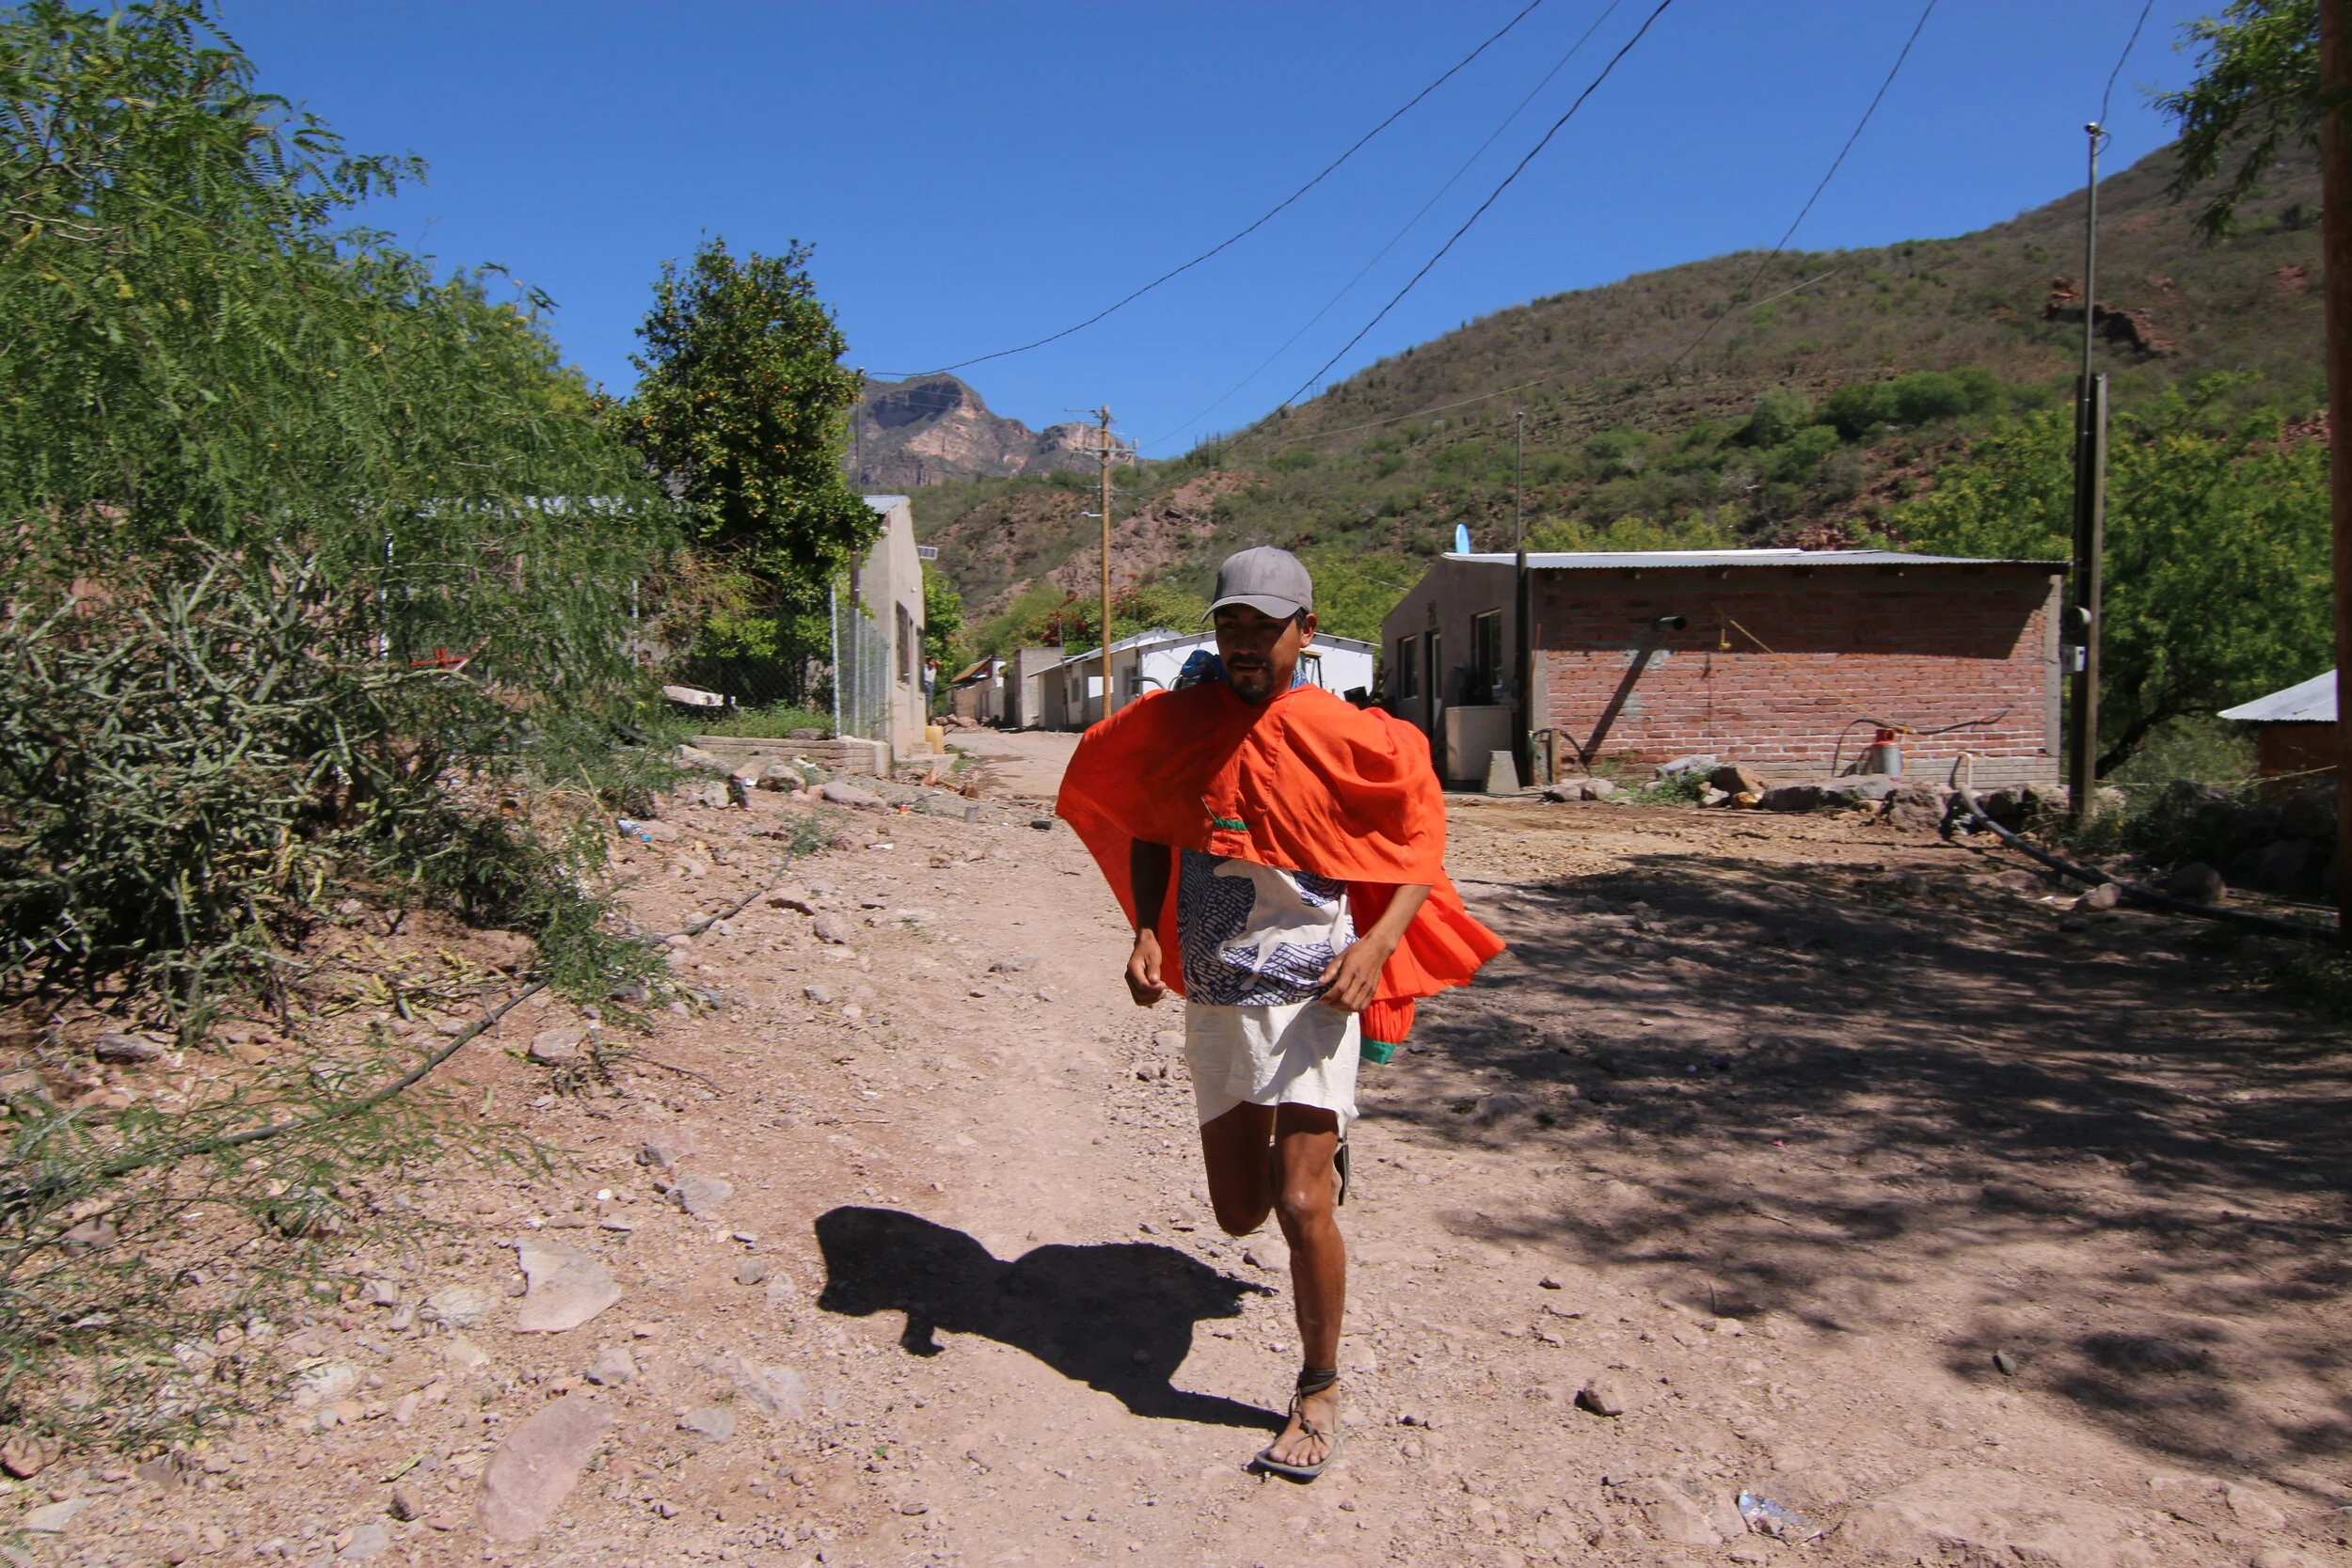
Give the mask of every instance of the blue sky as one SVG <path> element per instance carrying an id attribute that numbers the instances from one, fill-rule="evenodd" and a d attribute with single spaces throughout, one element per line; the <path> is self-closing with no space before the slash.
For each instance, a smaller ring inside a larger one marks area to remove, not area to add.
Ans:
<path id="1" fill-rule="evenodd" d="M 657 267 L 716 233 L 739 249 L 814 244 L 813 274 L 848 332 L 850 362 L 875 372 L 922 372 L 1065 327 L 1251 221 L 1511 17 L 1525 2 L 1099 5 L 554 0 L 224 0 L 226 24 L 260 63 L 263 85 L 318 111 L 361 150 L 421 154 L 432 176 L 367 216 L 450 266 L 497 261 L 559 302 L 552 326 L 569 358 L 619 391 Z M 1919 15 L 1914 0 L 1678 0 L 1473 230 L 1333 372 L 1335 376 L 1514 302 L 1776 240 L 1831 162 Z M 1621 0 L 1581 52 L 1359 283 L 1277 354 L 1440 189 L 1609 6 L 1608 0 L 1545 0 L 1506 39 L 1382 134 L 1322 186 L 1234 248 L 1098 325 L 1046 348 L 961 371 L 995 409 L 1041 426 L 1104 400 L 1150 455 L 1168 455 L 1278 404 L 1357 331 L 1488 192 L 1651 11 L 1657 0 Z M 2078 187 L 2084 135 L 2141 0 L 1942 0 L 1883 105 L 1793 245 L 1819 250 L 1963 232 Z M 2160 0 L 2115 91 L 2108 168 L 2120 169 L 2169 137 L 2141 89 L 2187 80 L 2179 25 L 2204 7 Z"/>

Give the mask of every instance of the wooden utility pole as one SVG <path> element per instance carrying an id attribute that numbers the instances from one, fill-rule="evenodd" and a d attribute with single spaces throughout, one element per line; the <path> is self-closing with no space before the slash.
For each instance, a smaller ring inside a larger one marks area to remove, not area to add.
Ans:
<path id="1" fill-rule="evenodd" d="M 2337 673 L 2337 895 L 2340 927 L 2352 940 L 2352 108 L 2345 103 L 2352 84 L 2352 0 L 2322 0 L 2320 7 L 2320 69 L 2322 103 L 2331 104 L 2322 126 L 2323 192 L 2322 207 L 2329 416 L 2334 627 Z"/>
<path id="2" fill-rule="evenodd" d="M 1100 601 L 1103 696 L 1103 719 L 1107 720 L 1114 711 L 1116 702 L 1112 677 L 1112 588 L 1111 557 L 1112 460 L 1111 413 L 1106 404 L 1098 408 L 1101 467 L 1100 487 L 1101 554 Z"/>
<path id="3" fill-rule="evenodd" d="M 2099 150 L 2105 128 L 2094 122 L 2085 126 L 2089 143 L 2084 274 L 2081 292 L 2084 315 L 2081 358 L 2074 412 L 2073 564 L 2066 631 L 2076 651 L 2071 693 L 2072 722 L 2067 740 L 2070 820 L 2079 824 L 2090 815 L 2096 784 L 2101 661 L 2106 404 L 2106 378 L 2092 372 L 2096 303 L 2096 241 Z"/>
<path id="4" fill-rule="evenodd" d="M 1515 626 L 1513 682 L 1514 693 L 1514 750 L 1521 785 L 1544 781 L 1538 779 L 1533 741 L 1532 660 L 1532 598 L 1524 525 L 1524 413 L 1515 412 Z"/>

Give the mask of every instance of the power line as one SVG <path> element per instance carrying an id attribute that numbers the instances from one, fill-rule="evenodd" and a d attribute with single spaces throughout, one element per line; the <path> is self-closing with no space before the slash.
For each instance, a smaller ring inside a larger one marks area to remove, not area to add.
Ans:
<path id="1" fill-rule="evenodd" d="M 2113 89 L 2123 67 L 2135 48 L 2153 8 L 2153 0 L 2146 0 L 2122 52 L 2119 56 L 2107 81 L 2103 93 L 2098 123 L 2104 127 L 2106 123 Z"/>
<path id="2" fill-rule="evenodd" d="M 1567 65 L 1622 4 L 1624 0 L 1610 0 L 1603 11 L 1453 174 L 1361 268 L 1282 344 L 1222 395 L 1190 418 L 1144 445 L 1155 447 L 1195 424 L 1236 395 L 1292 348 L 1371 272 L 1466 174 Z"/>
<path id="3" fill-rule="evenodd" d="M 872 373 L 891 377 L 939 374 L 1036 349 L 1085 329 L 1238 243 L 1311 192 L 1378 135 L 1502 40 L 1546 0 L 1529 0 L 1528 4 L 1470 53 L 1373 127 L 1314 176 L 1255 220 L 1209 249 L 1143 285 L 1104 309 L 1073 325 L 1029 342 L 924 372 L 877 372 Z"/>
<path id="4" fill-rule="evenodd" d="M 1466 234 L 1578 111 L 1645 34 L 1674 0 L 1662 0 L 1579 97 L 1420 270 L 1343 345 L 1282 403 L 1287 408 L 1382 321 Z"/>
<path id="5" fill-rule="evenodd" d="M 1891 87 L 1939 0 L 1928 0 L 1919 18 L 1866 110 L 1823 176 L 1774 246 L 1761 259 L 1741 293 L 1751 294 L 1768 266 L 1785 248 L 1841 167 Z M 1736 301 L 1721 314 L 1709 320 L 1697 338 L 1667 365 L 1669 372 L 1696 351 L 1736 307 Z"/>

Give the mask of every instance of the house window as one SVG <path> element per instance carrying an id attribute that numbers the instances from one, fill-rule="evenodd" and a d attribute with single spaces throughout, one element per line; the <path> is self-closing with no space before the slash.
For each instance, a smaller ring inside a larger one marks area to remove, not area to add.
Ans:
<path id="1" fill-rule="evenodd" d="M 1397 641 L 1394 665 L 1396 687 L 1395 695 L 1399 701 L 1416 700 L 1421 693 L 1419 636 L 1406 636 Z"/>
<path id="2" fill-rule="evenodd" d="M 1501 613 L 1498 609 L 1473 616 L 1471 622 L 1471 664 L 1464 701 L 1466 705 L 1487 705 L 1492 703 L 1502 674 Z"/>

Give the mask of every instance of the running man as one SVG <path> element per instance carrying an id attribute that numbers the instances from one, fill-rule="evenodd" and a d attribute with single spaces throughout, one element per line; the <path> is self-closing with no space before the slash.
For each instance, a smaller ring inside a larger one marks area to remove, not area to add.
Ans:
<path id="1" fill-rule="evenodd" d="M 1193 686 L 1140 698 L 1085 736 L 1066 773 L 1057 806 L 1092 852 L 1136 930 L 1124 978 L 1136 1004 L 1150 1007 L 1175 990 L 1186 996 L 1185 1037 L 1213 1208 L 1227 1233 L 1248 1235 L 1274 1214 L 1292 1251 L 1294 1297 L 1303 1359 L 1282 1431 L 1255 1464 L 1302 1481 L 1318 1477 L 1340 1445 L 1339 1348 L 1345 1297 L 1345 1252 L 1334 1212 L 1343 1199 L 1359 1055 L 1385 1062 L 1409 1028 L 1414 999 L 1467 981 L 1503 943 L 1469 916 L 1443 872 L 1444 808 L 1424 739 L 1415 728 L 1299 682 L 1298 660 L 1315 633 L 1311 575 L 1290 552 L 1268 547 L 1239 552 L 1221 566 L 1212 610 L 1218 657 Z"/>

